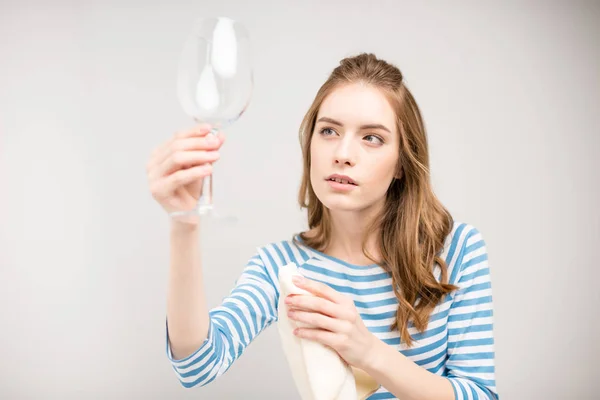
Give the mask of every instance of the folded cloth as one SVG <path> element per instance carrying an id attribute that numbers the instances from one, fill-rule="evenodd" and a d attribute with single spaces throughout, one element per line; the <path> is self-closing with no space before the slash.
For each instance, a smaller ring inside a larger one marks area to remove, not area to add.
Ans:
<path id="1" fill-rule="evenodd" d="M 285 356 L 288 362 L 296 386 L 302 400 L 364 400 L 379 388 L 379 384 L 365 372 L 349 365 L 332 349 L 315 341 L 299 338 L 293 334 L 293 330 L 298 327 L 311 327 L 306 324 L 290 320 L 287 315 L 288 307 L 284 302 L 286 297 L 291 294 L 314 295 L 293 284 L 292 279 L 293 275 L 300 275 L 295 264 L 291 263 L 280 268 L 279 272 L 280 294 L 278 308 L 278 328 Z"/>

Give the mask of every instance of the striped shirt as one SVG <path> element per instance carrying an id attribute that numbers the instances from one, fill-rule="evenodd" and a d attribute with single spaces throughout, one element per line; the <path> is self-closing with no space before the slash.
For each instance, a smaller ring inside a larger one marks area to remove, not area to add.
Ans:
<path id="1" fill-rule="evenodd" d="M 291 262 L 297 263 L 299 272 L 308 278 L 325 283 L 334 289 L 351 297 L 367 328 L 378 338 L 430 372 L 447 378 L 452 385 L 456 399 L 498 399 L 495 377 L 492 294 L 488 259 L 484 240 L 477 229 L 464 223 L 455 223 L 447 238 L 441 255 L 448 267 L 449 282 L 460 288 L 449 295 L 432 311 L 426 331 L 420 333 L 411 323 L 408 330 L 414 340 L 411 348 L 402 343 L 398 329 L 390 331 L 389 327 L 394 320 L 398 303 L 392 289 L 391 276 L 378 265 L 362 266 L 352 265 L 303 245 L 300 239 L 272 243 L 260 248 L 247 264 L 232 290 L 219 305 L 211 310 L 208 337 L 192 355 L 180 360 L 174 359 L 170 348 L 167 329 L 167 355 L 179 380 L 184 387 L 204 386 L 225 373 L 259 333 L 276 321 L 279 295 L 278 268 Z M 381 386 L 369 399 L 392 399 L 397 398 Z M 440 270 L 437 264 L 434 273 L 440 280 Z"/>

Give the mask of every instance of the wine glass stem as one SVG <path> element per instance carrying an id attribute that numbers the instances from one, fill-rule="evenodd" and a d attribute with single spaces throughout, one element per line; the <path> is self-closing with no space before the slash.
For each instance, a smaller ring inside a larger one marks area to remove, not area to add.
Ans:
<path id="1" fill-rule="evenodd" d="M 202 193 L 200 198 L 198 202 L 198 207 L 201 212 L 213 208 L 213 191 L 212 178 L 213 178 L 212 174 L 205 177 L 204 176 L 202 188 Z M 216 137 L 218 133 L 217 129 L 213 128 L 208 134 Z"/>

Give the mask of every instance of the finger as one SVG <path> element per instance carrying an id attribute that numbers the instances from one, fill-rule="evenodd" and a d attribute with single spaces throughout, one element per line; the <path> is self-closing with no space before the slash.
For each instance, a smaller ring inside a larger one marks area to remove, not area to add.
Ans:
<path id="1" fill-rule="evenodd" d="M 339 304 L 343 304 L 345 301 L 345 297 L 340 293 L 334 290 L 334 289 L 323 283 L 319 282 L 299 276 L 294 276 L 293 281 L 297 286 L 310 292 L 318 296 L 329 300 L 335 303 Z"/>
<path id="2" fill-rule="evenodd" d="M 339 305 L 327 299 L 320 297 L 309 295 L 294 295 L 296 296 L 286 298 L 286 304 L 295 309 L 321 313 L 336 318 L 341 318 L 343 314 L 343 311 Z"/>
<path id="3" fill-rule="evenodd" d="M 219 138 L 212 135 L 199 138 L 195 137 L 179 139 L 171 142 L 167 145 L 154 157 L 148 170 L 148 173 L 151 178 L 161 176 L 160 171 L 163 172 L 168 169 L 168 160 L 174 153 L 188 151 L 208 151 L 218 149 L 222 143 Z"/>
<path id="4" fill-rule="evenodd" d="M 338 334 L 334 332 L 317 328 L 298 328 L 294 330 L 294 333 L 297 337 L 318 342 L 334 349 L 337 347 L 341 339 L 340 339 Z"/>
<path id="5" fill-rule="evenodd" d="M 189 204 L 194 202 L 196 198 L 191 194 L 193 193 L 200 193 L 200 189 L 199 187 L 193 188 L 195 189 L 186 190 L 186 186 L 181 186 L 174 190 L 174 196 L 179 199 L 181 199 L 182 203 Z M 198 182 L 200 181 L 199 179 Z"/>
<path id="6" fill-rule="evenodd" d="M 155 172 L 159 176 L 166 176 L 180 169 L 184 169 L 188 168 L 216 162 L 219 159 L 220 155 L 218 151 L 207 151 L 203 150 L 197 151 L 191 150 L 189 151 L 179 151 L 173 154 L 163 162 Z"/>
<path id="7" fill-rule="evenodd" d="M 200 123 L 188 129 L 182 130 L 178 132 L 174 135 L 175 139 L 178 139 L 191 137 L 204 136 L 208 134 L 212 129 L 212 125 L 204 123 Z"/>
<path id="8" fill-rule="evenodd" d="M 173 137 L 162 145 L 156 148 L 152 153 L 150 159 L 150 163 L 155 164 L 161 163 L 168 154 L 174 143 L 183 139 L 195 138 L 199 138 L 206 137 L 212 128 L 209 124 L 200 124 L 188 129 L 180 131 L 174 134 Z"/>
<path id="9" fill-rule="evenodd" d="M 212 172 L 212 167 L 209 163 L 204 165 L 198 166 L 187 169 L 179 170 L 165 178 L 160 183 L 161 186 L 158 191 L 159 192 L 167 195 L 172 193 L 180 187 L 191 183 L 211 174 Z"/>
<path id="10" fill-rule="evenodd" d="M 225 141 L 226 137 L 225 133 L 221 132 L 218 132 L 216 136 L 219 140 L 221 146 Z"/>
<path id="11" fill-rule="evenodd" d="M 298 310 L 289 310 L 288 315 L 290 319 L 300 322 L 302 322 L 312 327 L 327 330 L 333 332 L 346 332 L 345 321 L 328 316 L 320 313 Z"/>
<path id="12" fill-rule="evenodd" d="M 211 134 L 203 137 L 196 137 L 184 138 L 176 140 L 169 146 L 169 150 L 173 152 L 183 150 L 215 150 L 219 148 L 221 144 L 219 137 Z"/>

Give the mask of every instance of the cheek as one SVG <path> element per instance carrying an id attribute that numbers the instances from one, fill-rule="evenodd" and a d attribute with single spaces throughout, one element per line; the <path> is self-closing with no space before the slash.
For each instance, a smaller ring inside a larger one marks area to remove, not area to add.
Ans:
<path id="1" fill-rule="evenodd" d="M 325 149 L 317 144 L 312 144 L 310 149 L 311 159 L 311 173 L 318 173 L 323 172 L 323 166 L 326 160 L 325 159 L 326 155 L 325 153 Z"/>
<path id="2" fill-rule="evenodd" d="M 316 180 L 317 172 L 317 166 L 313 163 L 315 162 L 311 162 L 311 165 L 309 171 L 309 175 L 311 184 L 313 188 L 314 191 L 315 189 Z"/>
<path id="3" fill-rule="evenodd" d="M 372 179 L 369 182 L 372 189 L 380 194 L 379 192 L 386 192 L 388 187 L 396 173 L 397 157 L 390 157 L 386 159 L 380 158 L 378 161 L 371 164 L 368 170 L 371 171 L 370 175 Z"/>
<path id="4" fill-rule="evenodd" d="M 310 167 L 309 171 L 310 177 L 311 182 L 314 188 L 315 183 L 315 179 L 322 174 L 321 171 L 322 170 L 321 163 L 321 158 L 318 153 L 318 151 L 315 151 L 314 147 L 311 147 L 310 151 L 311 151 Z"/>

